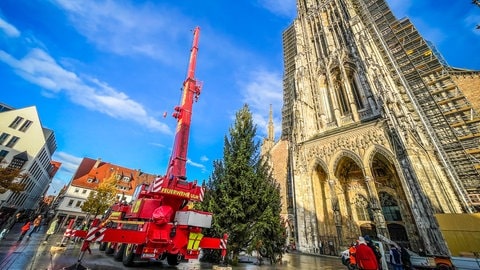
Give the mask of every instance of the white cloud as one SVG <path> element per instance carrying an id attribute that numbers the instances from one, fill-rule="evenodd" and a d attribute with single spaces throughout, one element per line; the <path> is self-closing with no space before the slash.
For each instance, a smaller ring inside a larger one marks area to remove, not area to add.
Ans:
<path id="1" fill-rule="evenodd" d="M 57 192 L 59 192 L 64 186 L 68 184 L 68 183 L 63 180 L 59 179 L 55 177 L 51 182 L 50 185 L 49 189 L 47 193 L 47 195 L 58 195 Z"/>
<path id="2" fill-rule="evenodd" d="M 281 74 L 263 70 L 259 70 L 251 73 L 248 80 L 248 83 L 242 87 L 244 96 L 243 101 L 248 104 L 252 113 L 253 120 L 260 130 L 262 130 L 266 135 L 269 115 L 270 105 L 272 105 L 274 124 L 277 135 L 280 131 L 281 123 L 281 111 L 283 103 L 283 96 L 282 79 Z"/>
<path id="3" fill-rule="evenodd" d="M 53 160 L 55 160 L 62 163 L 60 169 L 72 174 L 74 174 L 77 169 L 83 158 L 74 156 L 64 152 L 55 152 L 53 158 Z"/>
<path id="4" fill-rule="evenodd" d="M 200 168 L 202 172 L 206 172 L 206 168 L 205 165 L 204 165 L 200 163 L 193 162 L 191 159 L 187 159 L 187 164 L 188 164 L 194 167 Z"/>
<path id="5" fill-rule="evenodd" d="M 0 19 L 0 29 L 4 31 L 5 32 L 7 36 L 12 37 L 19 37 L 20 35 L 20 31 L 12 25 L 7 22 L 1 18 Z"/>
<path id="6" fill-rule="evenodd" d="M 153 142 L 149 144 L 152 145 L 156 147 L 163 148 L 168 148 L 163 144 Z"/>
<path id="7" fill-rule="evenodd" d="M 65 69 L 56 62 L 51 56 L 41 49 L 33 49 L 23 58 L 18 60 L 4 51 L 0 50 L 0 60 L 11 66 L 19 76 L 50 91 L 50 94 L 55 94 L 63 92 L 69 97 L 72 102 L 83 106 L 93 111 L 97 111 L 108 115 L 115 118 L 133 121 L 150 129 L 159 131 L 166 134 L 171 134 L 169 127 L 165 124 L 160 122 L 149 116 L 142 105 L 131 99 L 125 93 L 121 92 L 94 78 L 81 78 L 74 73 Z"/>
<path id="8" fill-rule="evenodd" d="M 294 0 L 258 0 L 259 4 L 264 7 L 264 8 L 277 15 L 281 16 L 294 18 L 296 14 L 296 1 Z"/>
<path id="9" fill-rule="evenodd" d="M 85 1 L 55 0 L 54 2 L 61 8 L 65 10 L 70 20 L 77 31 L 102 50 L 121 55 L 142 55 L 167 62 L 170 62 L 172 58 L 172 52 L 175 48 L 173 40 L 180 34 L 185 35 L 189 33 L 183 30 L 188 28 L 188 20 L 173 10 L 161 7 L 159 4 L 148 3 L 144 4 L 130 4 L 124 1 Z"/>
<path id="10" fill-rule="evenodd" d="M 200 157 L 200 159 L 202 162 L 206 162 L 210 160 L 209 159 L 208 157 L 203 155 L 203 156 Z"/>

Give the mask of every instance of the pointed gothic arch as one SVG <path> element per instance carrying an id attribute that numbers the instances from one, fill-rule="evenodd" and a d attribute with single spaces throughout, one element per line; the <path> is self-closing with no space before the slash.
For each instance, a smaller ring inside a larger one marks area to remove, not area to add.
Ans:
<path id="1" fill-rule="evenodd" d="M 327 164 L 323 159 L 317 158 L 310 164 L 313 164 L 309 167 L 311 168 L 310 171 L 312 174 L 316 173 L 319 169 L 323 171 L 328 179 L 329 171 L 328 165 Z"/>
<path id="2" fill-rule="evenodd" d="M 399 168 L 398 163 L 394 154 L 388 149 L 381 145 L 375 144 L 366 149 L 364 157 L 364 164 L 372 164 L 372 162 L 376 154 L 380 154 L 397 168 Z"/>
<path id="3" fill-rule="evenodd" d="M 365 175 L 365 171 L 362 160 L 356 153 L 350 150 L 342 149 L 333 155 L 331 160 L 332 160 L 329 167 L 330 171 L 335 173 L 338 167 L 339 167 L 339 163 L 343 160 L 342 159 L 346 157 L 351 159 L 355 164 L 357 164 L 363 175 Z"/>

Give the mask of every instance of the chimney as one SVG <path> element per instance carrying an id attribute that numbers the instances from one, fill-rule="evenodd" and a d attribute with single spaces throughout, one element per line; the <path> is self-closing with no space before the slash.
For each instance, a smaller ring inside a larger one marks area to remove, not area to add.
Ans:
<path id="1" fill-rule="evenodd" d="M 98 158 L 94 166 L 94 168 L 98 168 L 101 162 L 101 158 Z"/>

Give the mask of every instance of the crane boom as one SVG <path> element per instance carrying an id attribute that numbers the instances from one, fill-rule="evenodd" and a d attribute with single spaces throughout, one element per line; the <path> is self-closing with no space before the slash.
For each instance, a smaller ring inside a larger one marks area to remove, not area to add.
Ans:
<path id="1" fill-rule="evenodd" d="M 177 119 L 177 123 L 176 134 L 172 153 L 167 170 L 166 177 L 169 182 L 169 186 L 175 186 L 178 180 L 186 180 L 186 171 L 187 153 L 190 127 L 192 114 L 193 102 L 197 100 L 200 93 L 201 86 L 197 82 L 194 77 L 195 73 L 200 27 L 195 27 L 193 35 L 194 35 L 192 48 L 191 49 L 190 58 L 188 67 L 187 76 L 183 84 L 183 91 L 181 104 L 175 107 L 175 111 L 172 116 Z"/>
<path id="2" fill-rule="evenodd" d="M 198 201 L 202 201 L 204 191 L 202 187 L 197 185 L 195 180 L 193 183 L 186 182 L 186 175 L 187 153 L 192 111 L 194 101 L 197 101 L 201 90 L 201 86 L 195 79 L 195 72 L 197 57 L 200 28 L 196 27 L 193 32 L 193 42 L 191 50 L 186 79 L 183 83 L 183 89 L 182 93 L 181 104 L 174 108 L 174 112 L 172 116 L 177 119 L 176 133 L 173 146 L 172 151 L 165 175 L 155 179 L 148 191 L 153 195 L 169 195 L 163 197 L 164 203 L 168 203 L 176 210 L 182 208 L 189 200 Z"/>

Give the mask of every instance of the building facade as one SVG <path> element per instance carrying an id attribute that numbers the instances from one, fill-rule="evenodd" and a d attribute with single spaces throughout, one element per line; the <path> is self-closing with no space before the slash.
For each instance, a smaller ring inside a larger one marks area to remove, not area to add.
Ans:
<path id="1" fill-rule="evenodd" d="M 88 214 L 82 211 L 81 207 L 88 197 L 90 193 L 95 191 L 99 184 L 105 180 L 114 177 L 116 181 L 116 188 L 118 192 L 117 197 L 118 201 L 130 202 L 136 186 L 143 183 L 150 183 L 155 179 L 154 175 L 144 173 L 139 170 L 126 168 L 97 159 L 83 158 L 80 164 L 70 182 L 60 194 L 54 206 L 57 215 L 61 220 L 61 224 L 65 225 L 72 219 L 79 224 L 86 220 Z"/>
<path id="2" fill-rule="evenodd" d="M 8 191 L 0 195 L 1 207 L 3 212 L 13 213 L 19 211 L 35 212 L 43 201 L 52 179 L 62 164 L 52 160 L 52 156 L 57 147 L 56 142 L 55 135 L 53 131 L 42 126 L 37 110 L 35 106 L 17 109 L 4 104 L 0 104 L 0 159 L 2 167 L 9 167 L 20 169 L 22 174 L 27 176 L 17 180 L 25 186 L 24 191 L 18 192 Z"/>
<path id="3" fill-rule="evenodd" d="M 279 178 L 292 188 L 293 204 L 289 210 L 295 216 L 297 248 L 309 253 L 330 242 L 337 255 L 340 248 L 357 239 L 359 235 L 384 236 L 415 250 L 423 249 L 431 254 L 448 255 L 449 251 L 439 229 L 435 214 L 446 213 L 471 213 L 479 211 L 478 197 L 480 186 L 480 118 L 477 112 L 480 80 L 477 72 L 449 67 L 430 43 L 423 39 L 408 18 L 396 19 L 384 0 L 297 0 L 297 19 L 283 32 L 284 66 L 284 103 L 282 111 L 282 141 L 288 142 L 288 151 L 283 160 L 289 166 Z"/>
<path id="4" fill-rule="evenodd" d="M 272 170 L 272 175 L 279 185 L 282 206 L 280 214 L 285 224 L 285 231 L 287 236 L 286 245 L 291 247 L 295 245 L 295 221 L 293 207 L 293 191 L 292 186 L 289 180 L 292 177 L 289 177 L 289 166 L 288 162 L 289 146 L 288 141 L 284 140 L 276 141 L 275 142 L 272 105 L 270 108 L 269 120 L 267 128 L 268 132 L 267 136 L 263 141 L 261 145 L 261 153 L 262 157 L 266 157 Z"/>

